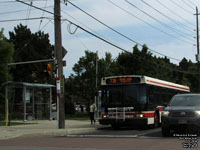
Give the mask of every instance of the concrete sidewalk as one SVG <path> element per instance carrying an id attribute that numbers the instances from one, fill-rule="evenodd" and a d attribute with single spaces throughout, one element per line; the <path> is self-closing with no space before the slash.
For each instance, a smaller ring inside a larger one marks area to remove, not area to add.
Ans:
<path id="1" fill-rule="evenodd" d="M 46 120 L 35 120 L 33 121 L 28 121 L 28 123 L 37 123 L 35 124 L 20 125 L 14 126 L 0 126 L 0 140 L 5 139 L 13 138 L 21 136 L 28 136 L 43 135 L 60 136 L 70 134 L 80 133 L 96 131 L 95 130 L 98 128 L 102 127 L 97 121 L 96 125 L 91 125 L 89 120 L 85 121 L 66 120 L 65 123 L 66 126 L 65 129 L 58 129 L 57 126 L 57 121 L 55 120 L 50 120 L 52 121 Z"/>

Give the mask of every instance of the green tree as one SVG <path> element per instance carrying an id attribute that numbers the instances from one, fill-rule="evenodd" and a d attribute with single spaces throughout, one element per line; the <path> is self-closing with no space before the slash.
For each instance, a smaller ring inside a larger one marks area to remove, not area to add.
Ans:
<path id="1" fill-rule="evenodd" d="M 9 73 L 9 68 L 7 67 L 7 63 L 11 63 L 13 60 L 14 47 L 13 44 L 9 43 L 5 37 L 4 37 L 3 33 L 3 29 L 1 29 L 0 34 L 0 78 L 1 76 L 0 81 L 0 85 L 5 82 L 11 80 L 12 80 L 12 76 Z M 1 121 L 3 115 L 5 111 L 4 110 L 5 107 L 4 102 L 4 87 L 0 86 L 0 119 Z"/>
<path id="2" fill-rule="evenodd" d="M 184 74 L 182 73 L 178 76 L 181 83 L 181 80 L 183 84 L 188 84 L 186 85 L 190 86 L 192 92 L 200 92 L 199 89 L 199 79 L 200 81 L 199 76 L 198 74 Z M 179 68 L 184 71 L 192 73 L 197 73 L 198 71 L 198 65 L 196 63 L 192 63 L 190 59 L 189 61 L 185 58 L 183 58 L 181 62 L 179 64 Z"/>
<path id="3" fill-rule="evenodd" d="M 96 60 L 98 60 L 98 77 L 97 75 L 98 81 L 98 88 L 99 90 L 101 79 L 101 78 L 105 76 L 111 75 L 114 74 L 110 71 L 113 69 L 114 69 L 115 63 L 113 63 L 112 56 L 110 53 L 106 53 L 104 58 L 99 59 L 96 52 L 85 51 L 85 56 L 81 57 L 78 62 L 74 65 L 73 70 L 75 74 L 71 74 L 69 78 L 66 82 L 67 95 L 66 95 L 69 99 L 73 99 L 73 95 L 77 95 L 75 96 L 80 98 L 78 99 L 84 99 L 86 104 L 90 102 L 89 101 L 94 99 L 94 97 L 96 90 Z"/>
<path id="4" fill-rule="evenodd" d="M 13 44 L 9 43 L 5 37 L 4 38 L 3 32 L 3 28 L 0 32 L 0 55 L 1 53 L 0 58 L 0 76 L 1 76 L 0 80 L 0 84 L 3 84 L 1 83 L 8 81 L 6 80 L 11 80 L 11 78 L 12 78 L 10 74 L 8 74 L 8 73 L 9 70 L 6 70 L 10 68 L 7 67 L 7 63 L 9 63 L 13 61 L 13 55 L 14 51 Z"/>
<path id="5" fill-rule="evenodd" d="M 141 50 L 139 50 L 137 45 L 136 44 L 133 48 L 133 52 L 131 53 L 123 52 L 118 55 L 116 63 L 117 63 L 119 69 L 118 72 L 115 73 L 118 75 L 146 75 L 151 76 L 156 73 L 156 68 L 154 64 L 155 62 L 154 58 L 152 56 L 152 52 L 151 54 L 148 50 L 148 47 L 145 45 L 144 44 Z"/>
<path id="6" fill-rule="evenodd" d="M 188 86 L 188 80 L 179 75 L 179 74 L 176 70 L 180 69 L 178 68 L 180 67 L 170 62 L 170 60 L 166 57 L 159 57 L 153 56 L 153 54 L 149 51 L 147 46 L 145 45 L 142 46 L 141 50 L 139 49 L 137 45 L 136 44 L 133 48 L 133 52 L 129 53 L 123 52 L 118 55 L 116 63 L 119 69 L 115 71 L 115 75 L 143 75 L 152 77 L 164 80 L 178 83 L 183 84 L 187 84 Z"/>
<path id="7" fill-rule="evenodd" d="M 98 60 L 98 82 L 99 80 L 98 85 L 98 90 L 100 87 L 100 82 L 102 77 L 110 76 L 115 75 L 115 71 L 116 73 L 118 69 L 117 66 L 116 61 L 112 59 L 112 54 L 108 52 L 105 53 L 105 58 L 102 58 Z"/>
<path id="8" fill-rule="evenodd" d="M 94 96 L 96 88 L 95 89 L 96 69 L 96 64 L 97 54 L 93 52 L 85 51 L 85 56 L 81 57 L 78 62 L 74 65 L 73 69 L 77 76 L 77 81 L 80 88 L 80 91 L 82 91 L 82 96 L 87 99 L 91 99 Z"/>
<path id="9" fill-rule="evenodd" d="M 21 25 L 17 25 L 12 32 L 9 32 L 10 37 L 9 41 L 13 43 L 15 48 L 14 57 L 14 61 L 16 62 L 20 62 L 37 60 L 52 59 L 53 57 L 53 47 L 50 43 L 49 39 L 49 35 L 44 33 L 40 31 L 35 33 L 31 33 L 30 29 L 20 24 Z M 12 70 L 14 81 L 33 82 L 48 83 L 50 80 L 50 78 L 45 70 L 46 70 L 47 63 L 39 63 L 35 64 L 17 65 L 16 65 L 15 69 Z"/>

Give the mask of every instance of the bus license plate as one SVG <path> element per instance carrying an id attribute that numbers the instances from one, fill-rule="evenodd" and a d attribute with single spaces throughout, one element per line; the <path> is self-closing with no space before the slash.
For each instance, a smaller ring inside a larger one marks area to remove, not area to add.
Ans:
<path id="1" fill-rule="evenodd" d="M 123 118 L 124 116 L 125 115 L 121 114 L 120 113 L 119 118 Z"/>
<path id="2" fill-rule="evenodd" d="M 181 124 L 187 124 L 187 120 L 179 120 L 178 123 Z"/>

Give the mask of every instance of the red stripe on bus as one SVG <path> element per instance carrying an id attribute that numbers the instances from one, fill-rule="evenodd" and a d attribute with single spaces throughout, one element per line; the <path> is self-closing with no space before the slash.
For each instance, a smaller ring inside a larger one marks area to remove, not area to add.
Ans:
<path id="1" fill-rule="evenodd" d="M 126 116 L 132 116 L 136 117 L 136 113 L 125 113 Z M 119 112 L 118 111 L 117 116 L 122 116 L 124 114 Z M 111 116 L 116 116 L 116 113 L 112 114 L 109 115 Z"/>
<path id="2" fill-rule="evenodd" d="M 142 113 L 144 114 L 144 118 L 153 118 L 154 116 L 154 112 L 144 112 L 146 113 Z"/>
<path id="3" fill-rule="evenodd" d="M 157 82 L 158 81 L 147 80 L 147 82 L 150 82 L 156 84 L 167 86 L 180 89 L 190 91 L 189 88 L 187 88 L 176 86 L 163 83 Z"/>
<path id="4" fill-rule="evenodd" d="M 143 114 L 144 116 L 144 118 L 153 118 L 154 116 L 154 112 L 143 112 L 139 113 L 125 113 L 125 116 L 132 116 L 136 117 L 137 114 Z M 123 115 L 123 113 L 117 113 L 117 116 L 119 116 Z M 110 117 L 111 116 L 116 116 L 116 114 L 112 114 L 112 115 L 110 113 Z"/>

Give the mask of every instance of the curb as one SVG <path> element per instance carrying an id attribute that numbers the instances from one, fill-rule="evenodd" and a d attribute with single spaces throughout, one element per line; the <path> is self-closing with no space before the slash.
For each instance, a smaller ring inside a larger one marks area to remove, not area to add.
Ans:
<path id="1" fill-rule="evenodd" d="M 72 134 L 76 134 L 83 133 L 83 134 L 85 133 L 92 132 L 97 130 L 97 128 L 77 128 L 72 129 L 53 129 L 58 131 L 37 131 L 36 133 L 18 133 L 14 135 L 7 135 L 4 137 L 0 137 L 0 140 L 4 140 L 11 139 L 19 137 L 23 137 L 38 136 L 64 136 Z M 47 129 L 50 130 L 52 129 Z M 34 132 L 34 130 L 32 131 Z"/>
<path id="2" fill-rule="evenodd" d="M 65 129 L 60 129 L 56 128 L 56 121 L 50 121 L 46 120 L 42 121 L 38 120 L 37 122 L 36 120 L 36 124 L 28 125 L 12 126 L 4 127 L 0 127 L 0 140 L 13 139 L 13 138 L 22 137 L 41 136 L 63 136 L 75 134 L 84 134 L 96 131 L 97 130 L 102 127 L 104 127 L 99 124 L 95 125 L 94 127 L 92 124 L 91 126 L 89 121 L 76 121 L 72 120 L 70 121 L 66 121 L 66 124 Z"/>

